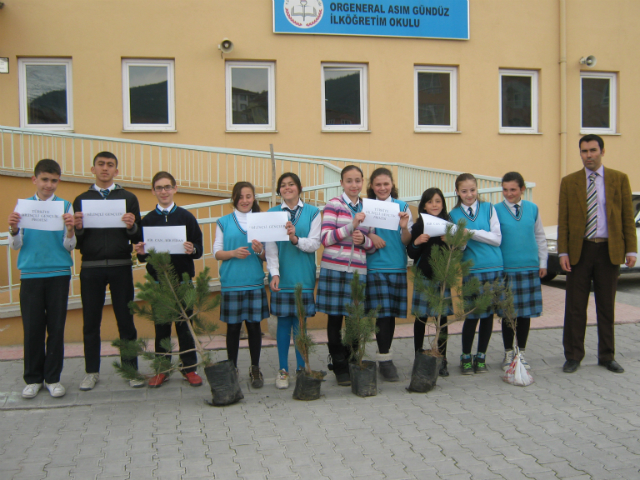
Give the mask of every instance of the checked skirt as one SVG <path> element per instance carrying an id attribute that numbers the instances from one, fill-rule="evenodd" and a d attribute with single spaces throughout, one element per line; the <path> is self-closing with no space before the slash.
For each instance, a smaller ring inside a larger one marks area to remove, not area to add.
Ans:
<path id="1" fill-rule="evenodd" d="M 269 317 L 269 311 L 265 289 L 261 287 L 260 289 L 237 291 L 222 292 L 222 302 L 220 308 L 220 320 L 229 324 L 238 324 L 245 320 L 249 322 L 259 322 Z"/>

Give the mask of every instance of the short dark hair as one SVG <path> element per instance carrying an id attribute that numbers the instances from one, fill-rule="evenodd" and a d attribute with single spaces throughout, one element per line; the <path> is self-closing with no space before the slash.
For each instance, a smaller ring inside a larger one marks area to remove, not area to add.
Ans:
<path id="1" fill-rule="evenodd" d="M 398 191 L 393 178 L 392 172 L 388 169 L 384 167 L 381 167 L 374 170 L 371 175 L 369 181 L 368 187 L 366 192 L 369 199 L 377 199 L 374 190 L 373 192 L 372 184 L 376 177 L 383 175 L 387 175 L 391 179 L 392 185 L 390 196 L 396 199 L 398 198 Z"/>
<path id="2" fill-rule="evenodd" d="M 107 151 L 104 151 L 99 153 L 94 157 L 93 162 L 93 166 L 95 166 L 95 164 L 98 158 L 104 158 L 111 159 L 115 160 L 116 166 L 117 168 L 118 166 L 118 160 L 116 156 L 112 153 Z"/>
<path id="3" fill-rule="evenodd" d="M 277 195 L 280 195 L 280 186 L 283 180 L 287 178 L 291 178 L 298 188 L 298 194 L 300 195 L 302 192 L 302 187 L 300 179 L 297 174 L 290 172 L 286 172 L 281 175 L 278 179 L 276 186 L 276 191 Z"/>
<path id="4" fill-rule="evenodd" d="M 61 169 L 59 164 L 55 160 L 49 159 L 41 159 L 36 165 L 34 169 L 34 176 L 37 177 L 42 173 L 47 173 L 61 175 Z"/>
<path id="5" fill-rule="evenodd" d="M 232 193 L 232 204 L 236 209 L 240 199 L 242 188 L 250 188 L 254 195 L 254 200 L 251 211 L 254 212 L 260 212 L 260 207 L 258 203 L 257 199 L 255 199 L 255 188 L 250 182 L 242 181 L 237 183 L 233 186 Z"/>
<path id="6" fill-rule="evenodd" d="M 364 179 L 363 171 L 358 166 L 354 165 L 349 165 L 345 167 L 344 167 L 341 172 L 341 181 L 343 178 L 344 174 L 352 170 L 356 170 L 360 172 L 361 175 Z"/>
<path id="7" fill-rule="evenodd" d="M 455 183 L 455 188 L 457 192 L 459 185 L 462 181 L 473 180 L 477 187 L 477 180 L 473 174 L 469 173 L 462 173 L 456 178 Z M 455 207 L 461 206 L 462 202 L 462 201 L 461 197 L 457 194 L 457 201 Z M 478 196 L 478 202 L 480 202 L 480 198 Z"/>
<path id="8" fill-rule="evenodd" d="M 604 148 L 604 143 L 603 139 L 599 136 L 595 134 L 589 134 L 582 137 L 579 142 L 579 147 L 580 149 L 583 142 L 587 142 L 596 141 L 599 145 L 601 152 Z"/>
<path id="9" fill-rule="evenodd" d="M 426 190 L 423 193 L 418 206 L 418 214 L 427 213 L 425 207 L 427 202 L 429 202 L 435 195 L 439 195 L 441 197 L 443 204 L 443 208 L 438 217 L 449 221 L 449 217 L 445 200 L 444 195 L 440 189 L 434 187 Z M 423 219 L 420 215 L 419 220 Z"/>
<path id="10" fill-rule="evenodd" d="M 174 188 L 176 185 L 176 181 L 174 177 L 168 172 L 164 171 L 160 171 L 155 174 L 152 180 L 152 184 L 151 185 L 153 190 L 155 187 L 155 183 L 160 180 L 162 179 L 166 179 L 170 180 L 171 183 Z"/>
<path id="11" fill-rule="evenodd" d="M 513 181 L 517 182 L 520 188 L 526 187 L 525 186 L 525 182 L 523 176 L 518 172 L 509 172 L 504 175 L 502 179 L 502 183 Z"/>

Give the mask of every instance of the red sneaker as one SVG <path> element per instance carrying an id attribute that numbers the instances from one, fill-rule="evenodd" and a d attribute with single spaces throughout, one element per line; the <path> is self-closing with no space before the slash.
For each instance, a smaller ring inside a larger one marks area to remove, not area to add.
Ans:
<path id="1" fill-rule="evenodd" d="M 148 383 L 149 388 L 157 388 L 161 387 L 164 382 L 168 381 L 168 376 L 165 374 L 157 374 L 150 379 Z"/>
<path id="2" fill-rule="evenodd" d="M 183 374 L 184 377 L 188 382 L 190 386 L 197 387 L 201 386 L 203 384 L 202 379 L 196 372 L 189 372 Z"/>

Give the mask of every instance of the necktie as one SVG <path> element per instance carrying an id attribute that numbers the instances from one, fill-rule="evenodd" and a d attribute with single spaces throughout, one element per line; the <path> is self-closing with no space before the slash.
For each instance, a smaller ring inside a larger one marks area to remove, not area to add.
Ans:
<path id="1" fill-rule="evenodd" d="M 292 223 L 294 221 L 298 208 L 297 206 L 295 209 L 290 209 L 285 207 L 285 210 L 289 212 L 289 219 Z"/>
<path id="2" fill-rule="evenodd" d="M 110 192 L 110 190 L 108 189 L 101 189 L 100 192 L 102 194 L 103 198 L 107 198 Z"/>
<path id="3" fill-rule="evenodd" d="M 519 210 L 520 206 L 516 204 L 514 205 L 515 213 L 516 217 L 519 217 Z"/>
<path id="4" fill-rule="evenodd" d="M 468 213 L 470 217 L 473 217 L 473 211 L 471 207 L 468 207 Z"/>
<path id="5" fill-rule="evenodd" d="M 587 223 L 585 233 L 585 237 L 590 239 L 595 237 L 597 226 L 597 210 L 598 206 L 597 199 L 597 192 L 595 184 L 597 173 L 594 172 L 589 175 L 589 183 L 587 187 Z"/>
<path id="6" fill-rule="evenodd" d="M 162 211 L 162 215 L 163 214 L 165 218 L 165 222 L 168 222 L 168 219 L 169 211 L 165 209 L 163 209 Z"/>

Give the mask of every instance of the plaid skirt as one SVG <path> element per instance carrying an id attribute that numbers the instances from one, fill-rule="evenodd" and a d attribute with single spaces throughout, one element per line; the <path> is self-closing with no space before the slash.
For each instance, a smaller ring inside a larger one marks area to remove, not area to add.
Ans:
<path id="1" fill-rule="evenodd" d="M 481 285 L 487 282 L 494 282 L 496 279 L 500 279 L 504 278 L 504 271 L 493 271 L 491 272 L 482 272 L 472 273 L 468 276 L 463 278 L 463 283 L 467 282 L 472 278 L 477 278 L 480 282 Z M 465 318 L 470 319 L 475 319 L 484 318 L 492 315 L 496 313 L 495 309 L 493 307 L 489 307 L 485 312 L 481 313 L 472 313 Z"/>
<path id="2" fill-rule="evenodd" d="M 317 311 L 325 313 L 328 315 L 347 315 L 346 305 L 351 303 L 351 290 L 350 283 L 353 277 L 353 273 L 344 272 L 321 268 L 317 290 L 316 307 Z M 361 283 L 366 283 L 367 275 L 360 275 Z"/>
<path id="3" fill-rule="evenodd" d="M 507 283 L 513 294 L 514 307 L 517 316 L 526 318 L 539 317 L 542 312 L 542 302 L 541 283 L 538 270 L 530 270 L 532 271 L 505 272 Z"/>
<path id="4" fill-rule="evenodd" d="M 272 291 L 271 294 L 271 303 L 270 301 L 271 314 L 278 317 L 291 316 L 297 317 L 297 310 L 295 302 L 295 295 L 291 292 L 278 292 Z M 312 291 L 302 293 L 302 299 L 305 306 L 306 317 L 313 317 L 316 313 L 316 308 L 313 293 Z"/>
<path id="5" fill-rule="evenodd" d="M 368 311 L 379 306 L 378 318 L 388 317 L 407 318 L 407 277 L 406 272 L 400 273 L 369 272 L 367 275 L 366 284 L 365 310 Z"/>
<path id="6" fill-rule="evenodd" d="M 414 288 L 412 299 L 412 305 L 411 314 L 420 318 L 435 317 L 438 315 L 432 311 L 428 304 L 427 299 L 425 295 L 421 294 Z M 446 312 L 443 313 L 443 316 L 453 315 L 452 309 L 448 308 Z M 450 298 L 451 294 L 450 289 L 446 288 L 445 295 Z"/>
<path id="7" fill-rule="evenodd" d="M 220 320 L 228 324 L 237 324 L 243 321 L 252 322 L 259 322 L 269 317 L 269 311 L 265 289 L 261 287 L 258 289 L 238 291 L 222 292 L 222 300 L 220 308 Z"/>

